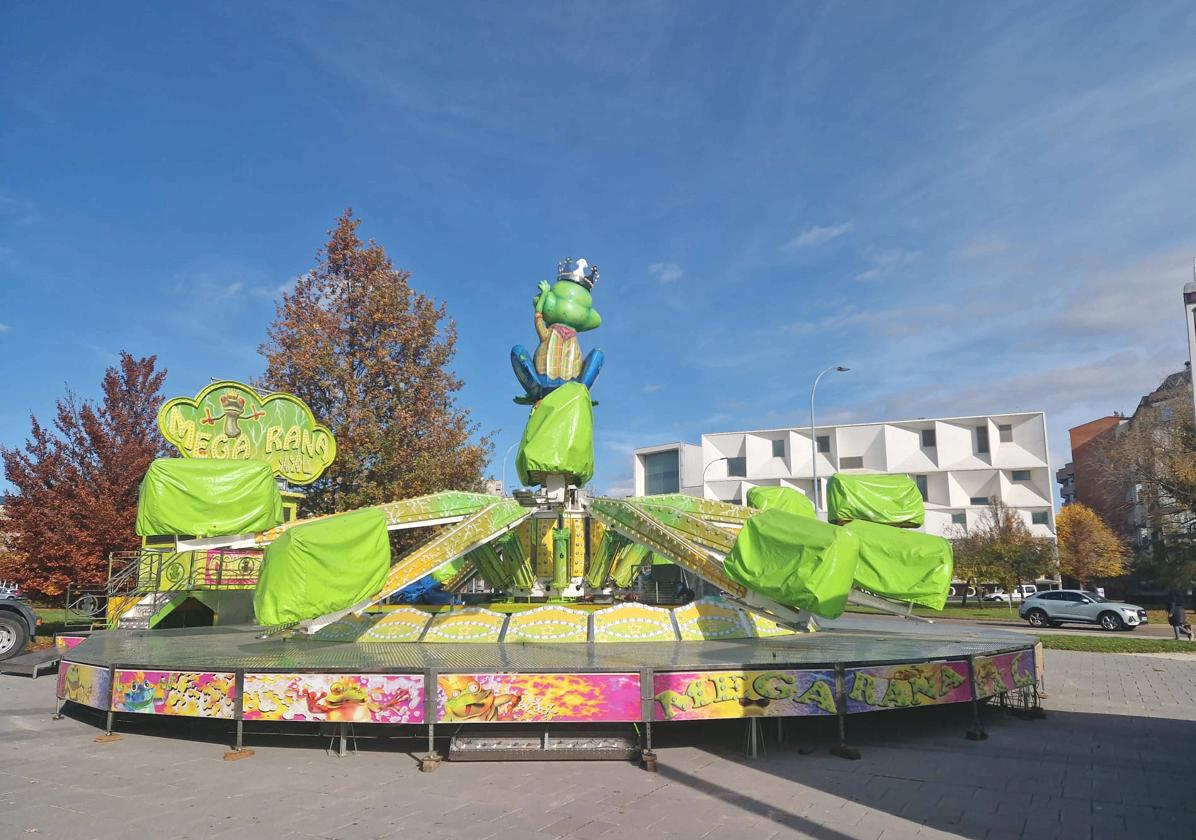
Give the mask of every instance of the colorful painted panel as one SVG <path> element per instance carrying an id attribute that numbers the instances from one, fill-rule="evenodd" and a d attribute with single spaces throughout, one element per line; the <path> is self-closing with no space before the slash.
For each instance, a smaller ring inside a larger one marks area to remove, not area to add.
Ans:
<path id="1" fill-rule="evenodd" d="M 385 613 L 371 628 L 358 637 L 358 642 L 367 643 L 413 642 L 418 641 L 431 618 L 430 614 L 412 607 L 403 607 Z"/>
<path id="2" fill-rule="evenodd" d="M 981 699 L 1035 685 L 1035 669 L 1034 650 L 1029 648 L 1021 651 L 993 656 L 976 656 L 973 660 L 973 664 L 977 688 L 977 697 Z"/>
<path id="3" fill-rule="evenodd" d="M 244 675 L 243 719 L 248 720 L 318 721 L 391 724 L 424 723 L 424 679 L 422 675 L 251 674 Z"/>
<path id="4" fill-rule="evenodd" d="M 440 614 L 433 617 L 422 641 L 436 643 L 484 642 L 489 643 L 498 641 L 505 618 L 502 614 L 481 608 L 469 608 Z"/>
<path id="5" fill-rule="evenodd" d="M 59 652 L 65 652 L 70 650 L 85 640 L 86 637 L 82 636 L 57 635 L 55 638 L 55 649 Z"/>
<path id="6" fill-rule="evenodd" d="M 351 614 L 327 625 L 311 636 L 315 639 L 322 641 L 354 641 L 370 630 L 376 620 L 376 616 Z"/>
<path id="7" fill-rule="evenodd" d="M 624 603 L 600 610 L 594 614 L 594 641 L 600 642 L 647 641 L 676 641 L 677 635 L 672 623 L 669 610 L 638 603 Z"/>
<path id="8" fill-rule="evenodd" d="M 655 720 L 686 720 L 722 718 L 828 715 L 837 714 L 834 670 L 765 670 L 759 671 L 679 672 L 654 674 Z"/>
<path id="9" fill-rule="evenodd" d="M 63 661 L 59 665 L 58 681 L 56 697 L 90 707 L 107 711 L 111 700 L 110 672 L 105 668 Z"/>
<path id="10" fill-rule="evenodd" d="M 641 717 L 639 676 L 633 673 L 618 674 L 445 674 L 438 678 L 438 722 L 472 723 L 515 722 L 604 722 L 638 721 Z"/>
<path id="11" fill-rule="evenodd" d="M 216 550 L 195 552 L 195 558 L 202 568 L 201 587 L 222 588 L 251 588 L 256 586 L 260 573 L 264 553 L 256 548 L 238 551 Z"/>
<path id="12" fill-rule="evenodd" d="M 775 621 L 767 617 L 749 610 L 744 610 L 744 616 L 751 630 L 750 635 L 761 638 L 790 635 L 796 632 L 779 624 Z"/>
<path id="13" fill-rule="evenodd" d="M 554 605 L 550 605 L 511 615 L 503 639 L 504 643 L 521 642 L 532 643 L 545 642 L 568 643 L 585 643 L 588 639 L 588 612 Z"/>
<path id="14" fill-rule="evenodd" d="M 235 676 L 230 673 L 175 672 L 116 670 L 112 694 L 113 711 L 197 717 L 229 719 L 234 718 L 236 695 Z"/>
<path id="15" fill-rule="evenodd" d="M 847 713 L 855 713 L 963 702 L 972 699 L 966 662 L 933 662 L 929 663 L 869 667 L 845 670 L 845 687 L 847 694 Z"/>
<path id="16" fill-rule="evenodd" d="M 742 612 L 718 598 L 705 598 L 674 610 L 674 614 L 682 640 L 692 641 L 714 639 L 744 638 L 750 634 Z"/>

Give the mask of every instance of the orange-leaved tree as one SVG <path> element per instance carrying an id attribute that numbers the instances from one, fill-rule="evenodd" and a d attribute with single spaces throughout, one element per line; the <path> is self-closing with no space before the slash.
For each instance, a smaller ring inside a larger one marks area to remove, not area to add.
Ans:
<path id="1" fill-rule="evenodd" d="M 1065 506 L 1056 517 L 1059 569 L 1062 574 L 1075 580 L 1083 590 L 1092 580 L 1119 576 L 1126 573 L 1127 548 L 1123 542 L 1101 518 L 1097 513 L 1082 503 L 1074 502 Z"/>
<path id="2" fill-rule="evenodd" d="M 57 402 L 55 416 L 49 427 L 31 416 L 31 433 L 23 448 L 0 448 L 5 477 L 13 487 L 3 495 L 7 549 L 0 557 L 0 579 L 15 579 L 35 598 L 62 594 L 68 583 L 94 585 L 106 582 L 108 552 L 135 548 L 140 544 L 134 528 L 139 485 L 151 461 L 164 453 L 164 442 L 154 425 L 166 371 L 156 369 L 156 356 L 138 359 L 122 351 L 117 365 L 107 369 L 101 383 L 102 397 L 98 403 L 82 400 L 70 391 Z"/>
<path id="3" fill-rule="evenodd" d="M 268 361 L 260 386 L 297 395 L 311 407 L 317 419 L 331 428 L 337 441 L 337 457 L 325 475 L 307 488 L 305 507 L 308 513 L 329 513 L 442 490 L 477 488 L 492 448 L 490 436 L 480 436 L 468 410 L 457 406 L 456 395 L 463 383 L 449 368 L 455 352 L 456 330 L 442 303 L 410 287 L 410 274 L 395 267 L 382 246 L 357 238 L 358 221 L 347 209 L 330 232 L 328 242 L 318 253 L 315 267 L 297 279 L 294 290 L 283 295 L 261 351 Z"/>

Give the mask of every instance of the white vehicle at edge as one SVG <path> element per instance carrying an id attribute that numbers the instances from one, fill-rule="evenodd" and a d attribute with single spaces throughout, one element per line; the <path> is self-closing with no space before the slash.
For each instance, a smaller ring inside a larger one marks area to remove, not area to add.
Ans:
<path id="1" fill-rule="evenodd" d="M 1006 603 L 1021 601 L 1038 593 L 1037 585 L 1018 585 L 1012 593 L 1006 593 L 1002 588 L 987 594 L 982 598 L 986 601 L 998 601 Z"/>

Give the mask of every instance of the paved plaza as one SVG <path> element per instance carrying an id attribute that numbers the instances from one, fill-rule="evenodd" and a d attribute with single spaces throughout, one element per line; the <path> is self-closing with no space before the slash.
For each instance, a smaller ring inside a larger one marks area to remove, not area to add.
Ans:
<path id="1" fill-rule="evenodd" d="M 767 753 L 756 761 L 743 758 L 743 723 L 676 724 L 658 727 L 659 773 L 651 774 L 624 763 L 446 763 L 437 773 L 421 774 L 412 755 L 421 751 L 420 742 L 360 739 L 358 754 L 340 758 L 327 754 L 327 738 L 249 736 L 257 755 L 235 763 L 222 761 L 227 736 L 220 728 L 195 728 L 182 738 L 183 721 L 142 718 L 121 725 L 123 740 L 95 744 L 102 719 L 77 710 L 62 720 L 52 721 L 54 680 L 0 677 L 0 838 L 291 838 L 584 838 L 820 838 L 827 840 L 921 837 L 1007 838 L 1176 838 L 1196 835 L 1188 767 L 1196 745 L 1196 659 L 1047 651 L 1048 718 L 1030 722 L 986 711 L 987 742 L 963 738 L 970 721 L 968 706 L 883 713 L 849 719 L 849 741 L 864 753 L 855 763 L 828 754 L 833 732 L 826 721 L 787 722 L 783 744 L 769 723 Z"/>

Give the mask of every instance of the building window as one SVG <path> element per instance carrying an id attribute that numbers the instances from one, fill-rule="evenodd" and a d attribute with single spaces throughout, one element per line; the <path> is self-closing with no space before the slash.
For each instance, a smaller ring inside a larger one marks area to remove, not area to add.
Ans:
<path id="1" fill-rule="evenodd" d="M 936 448 L 936 433 L 934 429 L 925 429 L 921 431 L 921 444 L 923 448 Z"/>
<path id="2" fill-rule="evenodd" d="M 1029 470 L 1012 470 L 1012 481 L 1017 482 L 1027 482 L 1031 480 L 1031 474 Z"/>
<path id="3" fill-rule="evenodd" d="M 746 477 L 746 457 L 727 458 L 727 471 L 728 477 Z"/>
<path id="4" fill-rule="evenodd" d="M 1160 419 L 1165 422 L 1171 421 L 1174 416 L 1174 411 L 1172 407 L 1165 406 L 1160 409 Z"/>
<path id="5" fill-rule="evenodd" d="M 643 456 L 644 480 L 644 491 L 646 495 L 652 495 L 668 493 L 675 493 L 680 491 L 679 478 L 679 453 L 676 449 L 672 450 L 647 454 Z"/>
<path id="6" fill-rule="evenodd" d="M 785 439 L 775 439 L 771 441 L 772 449 L 772 456 L 775 457 L 781 458 L 785 457 L 786 451 Z"/>
<path id="7" fill-rule="evenodd" d="M 976 452 L 980 454 L 990 453 L 988 426 L 978 426 L 976 429 Z"/>
<path id="8" fill-rule="evenodd" d="M 825 435 L 821 436 L 817 436 L 817 449 L 819 453 L 828 453 L 831 451 L 830 442 L 830 437 Z"/>
<path id="9" fill-rule="evenodd" d="M 913 476 L 919 492 L 923 501 L 924 502 L 928 501 L 928 479 L 927 475 L 922 474 Z"/>
<path id="10" fill-rule="evenodd" d="M 966 512 L 957 512 L 951 514 L 951 521 L 953 525 L 966 525 L 967 523 Z"/>
<path id="11" fill-rule="evenodd" d="M 970 504 L 977 506 L 986 506 L 990 504 L 990 497 L 986 496 L 979 496 L 975 497 L 970 497 Z"/>
<path id="12" fill-rule="evenodd" d="M 999 433 L 999 441 L 1003 443 L 1011 443 L 1013 440 L 1012 424 L 999 424 L 997 428 Z"/>
<path id="13" fill-rule="evenodd" d="M 1049 525 L 1049 512 L 1044 510 L 1042 511 L 1031 511 L 1031 523 L 1037 525 Z"/>
<path id="14" fill-rule="evenodd" d="M 863 468 L 863 460 L 862 456 L 846 456 L 840 458 L 840 469 L 859 469 Z"/>

